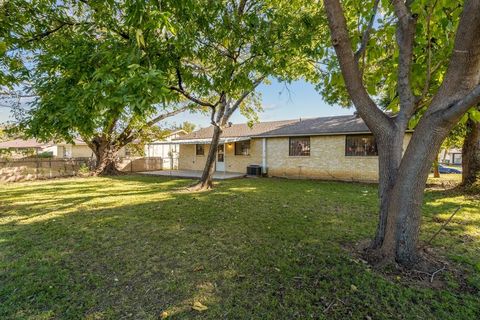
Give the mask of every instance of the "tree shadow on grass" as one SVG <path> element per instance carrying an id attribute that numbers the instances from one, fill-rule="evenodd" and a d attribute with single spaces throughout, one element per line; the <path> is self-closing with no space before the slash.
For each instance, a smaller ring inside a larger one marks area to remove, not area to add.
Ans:
<path id="1" fill-rule="evenodd" d="M 373 231 L 375 220 L 375 190 L 371 187 L 334 183 L 247 180 L 222 182 L 213 192 L 191 194 L 176 192 L 189 182 L 141 177 L 133 182 L 142 184 L 139 193 L 130 190 L 130 178 L 120 177 L 102 180 L 115 194 L 91 196 L 91 191 L 79 194 L 69 208 L 56 209 L 62 213 L 49 217 L 48 208 L 36 207 L 29 215 L 45 215 L 45 219 L 13 224 L 0 225 L 0 316 L 7 318 L 47 317 L 62 318 L 139 319 L 158 318 L 164 312 L 173 318 L 189 319 L 308 318 L 395 318 L 402 314 L 413 314 L 429 316 L 454 315 L 459 312 L 476 317 L 474 306 L 475 297 L 407 288 L 394 284 L 367 271 L 364 265 L 351 260 L 340 248 L 340 242 L 361 239 Z M 190 308 L 196 300 L 207 306 L 208 310 L 199 313 Z"/>
<path id="2" fill-rule="evenodd" d="M 447 221 L 452 214 L 458 209 L 459 209 L 451 221 L 450 221 L 445 230 L 456 231 L 455 233 L 461 233 L 467 231 L 471 227 L 476 227 L 480 226 L 480 201 L 472 197 L 457 192 L 431 191 L 427 193 L 425 204 L 423 208 L 423 217 L 427 225 L 426 232 L 430 232 L 430 226 L 434 227 L 435 223 L 439 226 Z"/>
<path id="3" fill-rule="evenodd" d="M 437 253 L 445 255 L 450 259 L 456 262 L 460 262 L 466 269 L 462 270 L 463 275 L 471 285 L 480 290 L 480 237 L 479 233 L 480 227 L 480 200 L 474 196 L 467 194 L 463 194 L 457 190 L 452 190 L 448 191 L 431 191 L 426 194 L 426 202 L 423 209 L 423 223 L 421 236 L 424 242 L 431 242 L 430 245 L 437 249 Z M 456 212 L 452 219 L 452 214 Z"/>

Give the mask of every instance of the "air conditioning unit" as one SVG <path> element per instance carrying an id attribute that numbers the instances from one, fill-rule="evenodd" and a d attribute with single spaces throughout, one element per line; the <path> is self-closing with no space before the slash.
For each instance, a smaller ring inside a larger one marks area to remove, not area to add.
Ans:
<path id="1" fill-rule="evenodd" d="M 250 165 L 248 166 L 247 167 L 247 175 L 254 176 L 259 176 L 259 178 L 262 174 L 262 167 L 259 165 Z"/>

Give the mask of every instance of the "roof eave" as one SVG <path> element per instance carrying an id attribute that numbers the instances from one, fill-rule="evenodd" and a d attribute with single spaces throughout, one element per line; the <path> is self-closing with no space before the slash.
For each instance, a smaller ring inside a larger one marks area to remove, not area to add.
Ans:
<path id="1" fill-rule="evenodd" d="M 268 138 L 283 137 L 304 136 L 332 136 L 345 135 L 368 134 L 372 134 L 372 132 L 370 131 L 352 131 L 348 132 L 336 132 L 314 133 L 305 133 L 285 134 L 263 135 L 259 135 L 253 136 L 250 138 Z M 407 130 L 406 133 L 413 133 L 414 130 Z"/>

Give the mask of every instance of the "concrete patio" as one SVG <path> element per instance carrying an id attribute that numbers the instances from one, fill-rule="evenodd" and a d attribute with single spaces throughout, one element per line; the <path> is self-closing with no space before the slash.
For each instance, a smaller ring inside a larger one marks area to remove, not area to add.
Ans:
<path id="1" fill-rule="evenodd" d="M 159 176 L 165 176 L 183 178 L 200 178 L 202 174 L 202 171 L 192 170 L 162 170 L 160 171 L 152 171 L 138 172 L 141 174 Z M 245 173 L 229 172 L 215 172 L 213 176 L 213 180 L 220 180 L 240 178 L 247 176 Z"/>

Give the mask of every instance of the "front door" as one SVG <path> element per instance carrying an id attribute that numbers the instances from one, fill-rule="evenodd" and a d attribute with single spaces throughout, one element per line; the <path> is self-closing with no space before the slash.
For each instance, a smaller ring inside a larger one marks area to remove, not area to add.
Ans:
<path id="1" fill-rule="evenodd" d="M 216 171 L 225 171 L 225 153 L 224 144 L 219 144 L 217 150 L 216 167 Z"/>

